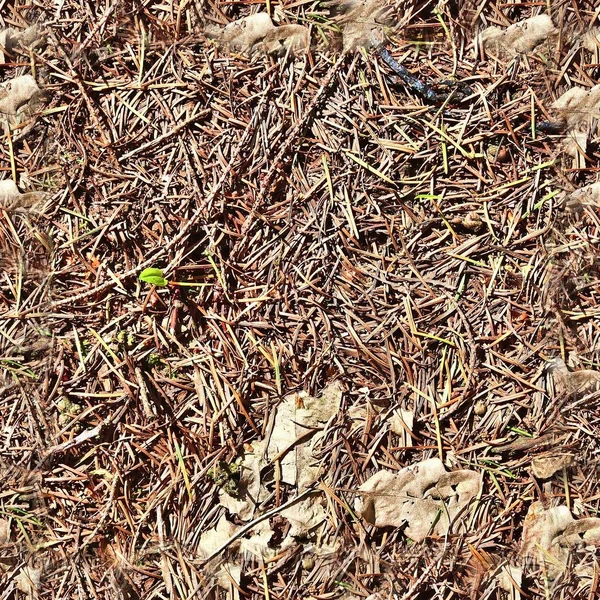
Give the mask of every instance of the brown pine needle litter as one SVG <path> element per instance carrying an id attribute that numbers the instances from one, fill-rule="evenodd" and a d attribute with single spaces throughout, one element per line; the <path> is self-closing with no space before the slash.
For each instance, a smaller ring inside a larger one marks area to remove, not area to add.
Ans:
<path id="1" fill-rule="evenodd" d="M 600 588 L 600 336 L 599 90 L 600 28 L 595 3 L 570 0 L 535 2 L 391 0 L 168 2 L 6 0 L 0 11 L 0 597 L 54 599 L 369 600 L 598 598 Z"/>

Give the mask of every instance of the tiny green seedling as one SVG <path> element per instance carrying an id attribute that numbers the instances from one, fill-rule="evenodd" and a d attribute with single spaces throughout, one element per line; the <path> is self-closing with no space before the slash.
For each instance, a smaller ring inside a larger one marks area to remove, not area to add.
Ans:
<path id="1" fill-rule="evenodd" d="M 162 270 L 158 268 L 151 267 L 143 270 L 139 276 L 139 280 L 157 287 L 177 286 L 190 287 L 203 287 L 210 284 L 206 283 L 182 282 L 171 281 L 166 279 Z"/>

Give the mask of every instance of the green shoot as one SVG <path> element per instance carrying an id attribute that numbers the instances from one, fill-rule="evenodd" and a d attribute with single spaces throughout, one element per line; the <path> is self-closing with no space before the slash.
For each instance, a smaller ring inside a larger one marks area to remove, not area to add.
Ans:
<path id="1" fill-rule="evenodd" d="M 152 267 L 143 270 L 139 276 L 139 280 L 154 286 L 157 287 L 178 286 L 185 287 L 203 287 L 211 284 L 206 283 L 184 282 L 170 281 L 165 278 L 162 269 Z"/>

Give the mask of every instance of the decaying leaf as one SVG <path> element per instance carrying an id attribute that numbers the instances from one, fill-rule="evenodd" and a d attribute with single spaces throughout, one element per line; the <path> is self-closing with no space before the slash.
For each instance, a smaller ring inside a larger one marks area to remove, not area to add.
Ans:
<path id="1" fill-rule="evenodd" d="M 558 471 L 570 466 L 573 463 L 574 457 L 571 453 L 557 453 L 549 456 L 540 456 L 533 458 L 531 464 L 532 472 L 537 479 L 548 479 Z"/>
<path id="2" fill-rule="evenodd" d="M 584 165 L 584 160 L 587 150 L 587 145 L 588 135 L 586 131 L 578 130 L 573 130 L 567 132 L 567 133 L 562 141 L 562 151 L 567 155 L 575 159 L 579 162 L 582 169 Z"/>
<path id="3" fill-rule="evenodd" d="M 260 471 L 266 462 L 264 455 L 266 442 L 253 442 L 251 451 L 245 453 L 239 467 L 239 485 L 235 495 L 231 495 L 224 489 L 219 490 L 219 503 L 243 521 L 247 521 L 253 518 L 256 506 L 266 498 L 268 494 L 261 482 Z"/>
<path id="4" fill-rule="evenodd" d="M 19 572 L 15 578 L 15 584 L 16 588 L 25 594 L 30 598 L 33 598 L 37 596 L 41 581 L 42 569 L 26 566 L 19 571 Z"/>
<path id="5" fill-rule="evenodd" d="M 300 25 L 284 25 L 272 29 L 266 34 L 262 43 L 265 52 L 279 56 L 283 56 L 287 54 L 296 55 L 307 51 L 310 45 L 310 36 L 308 28 Z"/>
<path id="6" fill-rule="evenodd" d="M 0 85 L 0 112 L 6 115 L 16 115 L 23 107 L 41 94 L 41 91 L 34 78 L 30 75 L 24 75 L 10 80 Z"/>
<path id="7" fill-rule="evenodd" d="M 595 370 L 588 370 L 588 369 L 570 372 L 562 359 L 558 357 L 551 360 L 548 366 L 548 370 L 552 375 L 555 387 L 558 393 L 563 394 L 567 394 L 580 396 L 592 393 L 600 390 L 600 372 Z"/>
<path id="8" fill-rule="evenodd" d="M 229 560 L 224 562 L 218 557 L 214 559 L 210 570 L 215 576 L 214 582 L 220 588 L 226 590 L 228 598 L 239 598 L 239 586 L 242 570 L 242 555 L 260 557 L 274 556 L 275 551 L 268 546 L 273 533 L 267 520 L 255 525 L 246 535 L 228 545 Z M 239 526 L 232 524 L 223 514 L 215 528 L 202 533 L 197 548 L 198 553 L 201 558 L 210 556 L 216 551 L 228 540 L 240 530 Z"/>
<path id="9" fill-rule="evenodd" d="M 43 92 L 38 86 L 34 78 L 30 75 L 24 75 L 0 84 L 0 120 L 4 125 L 4 129 L 13 129 L 27 119 L 32 117 L 38 109 L 43 97 Z"/>
<path id="10" fill-rule="evenodd" d="M 198 543 L 197 551 L 200 556 L 210 556 L 227 540 L 235 534 L 239 527 L 228 521 L 224 514 L 219 520 L 215 528 L 203 532 Z M 232 549 L 239 547 L 239 542 L 231 545 Z"/>
<path id="11" fill-rule="evenodd" d="M 33 192 L 21 193 L 13 180 L 0 180 L 0 208 L 9 211 L 31 208 L 38 204 L 46 195 L 41 192 Z"/>
<path id="12" fill-rule="evenodd" d="M 535 16 L 513 24 L 505 29 L 493 26 L 486 29 L 480 34 L 479 40 L 486 52 L 491 55 L 509 57 L 518 54 L 531 52 L 544 41 L 559 34 L 549 15 L 544 15 Z"/>
<path id="13" fill-rule="evenodd" d="M 581 36 L 581 42 L 583 47 L 587 50 L 591 52 L 597 52 L 600 48 L 600 27 L 592 27 Z"/>
<path id="14" fill-rule="evenodd" d="M 9 521 L 4 518 L 0 518 L 0 545 L 5 544 L 10 541 L 10 528 Z"/>
<path id="15" fill-rule="evenodd" d="M 11 27 L 0 31 L 0 62 L 6 62 L 5 52 L 10 53 L 16 48 L 20 47 L 29 48 L 34 48 L 42 44 L 45 40 L 45 36 L 41 29 L 36 24 L 22 30 Z"/>
<path id="16" fill-rule="evenodd" d="M 336 18 L 342 30 L 344 50 L 351 50 L 361 47 L 370 47 L 383 41 L 383 28 L 390 23 L 392 8 L 387 4 L 379 0 L 342 0 L 329 3 L 340 16 Z"/>
<path id="17" fill-rule="evenodd" d="M 269 543 L 273 535 L 273 531 L 270 526 L 268 521 L 262 521 L 255 526 L 251 531 L 249 536 L 242 538 L 240 542 L 240 551 L 251 555 L 255 557 L 259 557 L 263 558 L 274 555 L 275 551 L 269 547 Z"/>
<path id="18" fill-rule="evenodd" d="M 445 535 L 458 515 L 477 495 L 481 488 L 481 477 L 477 472 L 465 470 L 447 472 L 441 460 L 434 458 L 407 467 L 395 473 L 390 471 L 380 471 L 360 486 L 361 495 L 355 503 L 356 510 L 369 522 L 378 527 L 405 527 L 406 536 L 415 541 L 423 541 L 428 535 Z"/>
<path id="19" fill-rule="evenodd" d="M 523 572 L 521 568 L 508 564 L 503 566 L 495 576 L 501 589 L 508 593 L 511 600 L 520 600 L 521 596 L 520 590 L 522 585 Z"/>
<path id="20" fill-rule="evenodd" d="M 209 37 L 217 40 L 227 45 L 233 50 L 244 52 L 249 52 L 257 42 L 261 41 L 275 27 L 268 13 L 264 12 L 260 12 L 255 14 L 244 17 L 230 23 L 222 30 L 212 29 L 207 29 L 205 33 Z"/>
<path id="21" fill-rule="evenodd" d="M 320 497 L 316 496 L 311 496 L 280 512 L 280 514 L 290 522 L 291 528 L 288 534 L 289 537 L 303 537 L 307 535 L 309 531 L 321 524 L 325 520 L 326 514 L 325 510 L 322 505 Z"/>
<path id="22" fill-rule="evenodd" d="M 389 420 L 390 430 L 401 438 L 404 446 L 408 447 L 413 445 L 411 435 L 414 424 L 414 412 L 400 408 L 393 413 Z"/>
<path id="23" fill-rule="evenodd" d="M 564 129 L 571 130 L 581 124 L 591 123 L 592 119 L 596 119 L 600 117 L 600 84 L 590 88 L 574 87 L 570 89 L 562 95 L 552 104 L 553 120 L 561 123 Z"/>
<path id="24" fill-rule="evenodd" d="M 567 195 L 562 205 L 565 211 L 575 215 L 580 214 L 585 206 L 600 206 L 600 182 L 597 182 L 578 189 Z"/>
<path id="25" fill-rule="evenodd" d="M 547 509 L 539 502 L 534 502 L 530 507 L 524 522 L 521 553 L 524 558 L 545 565 L 549 579 L 553 580 L 564 571 L 568 563 L 569 554 L 577 548 L 586 547 L 600 548 L 600 518 L 589 518 L 574 520 L 567 506 L 558 506 Z"/>
<path id="26" fill-rule="evenodd" d="M 314 453 L 322 437 L 321 428 L 339 411 L 342 395 L 342 387 L 340 382 L 332 382 L 323 392 L 319 398 L 313 397 L 304 392 L 287 396 L 276 409 L 272 418 L 271 433 L 268 441 L 266 454 L 269 462 L 279 462 L 282 482 L 297 486 L 300 491 L 310 485 L 319 477 L 320 467 Z"/>

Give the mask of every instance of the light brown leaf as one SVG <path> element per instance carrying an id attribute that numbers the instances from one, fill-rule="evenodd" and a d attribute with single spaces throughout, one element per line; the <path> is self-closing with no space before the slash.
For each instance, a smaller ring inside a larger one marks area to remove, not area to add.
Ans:
<path id="1" fill-rule="evenodd" d="M 33 192 L 21 193 L 18 189 L 15 183 L 11 180 L 0 180 L 0 208 L 9 211 L 31 208 L 38 204 L 46 195 L 41 192 Z"/>
<path id="2" fill-rule="evenodd" d="M 391 22 L 392 8 L 380 0 L 345 0 L 329 3 L 341 15 L 336 18 L 342 30 L 344 50 L 351 50 L 361 47 L 369 47 L 377 44 L 383 40 L 383 28 Z"/>
<path id="3" fill-rule="evenodd" d="M 25 594 L 30 598 L 36 598 L 41 582 L 42 569 L 26 566 L 19 571 L 19 572 L 15 578 L 15 584 L 16 588 Z"/>
<path id="4" fill-rule="evenodd" d="M 580 214 L 585 206 L 589 206 L 600 207 L 600 182 L 597 182 L 578 189 L 567 195 L 562 205 L 565 211 L 575 215 Z"/>
<path id="5" fill-rule="evenodd" d="M 550 456 L 541 456 L 533 458 L 531 464 L 532 472 L 537 479 L 548 479 L 558 471 L 571 465 L 574 459 L 574 455 L 567 453 L 562 453 L 560 454 L 554 454 Z"/>
<path id="6" fill-rule="evenodd" d="M 45 35 L 37 25 L 33 25 L 23 30 L 12 28 L 8 28 L 0 31 L 0 62 L 6 62 L 5 52 L 11 53 L 14 49 L 19 47 L 34 48 L 42 44 L 45 40 Z"/>
<path id="7" fill-rule="evenodd" d="M 600 547 L 600 518 L 590 518 L 575 520 L 566 506 L 558 506 L 547 509 L 539 502 L 534 502 L 530 507 L 526 516 L 523 528 L 521 553 L 523 557 L 545 565 L 549 579 L 553 580 L 564 571 L 569 561 L 569 555 L 573 549 L 579 546 L 594 547 Z"/>
<path id="8" fill-rule="evenodd" d="M 290 522 L 291 528 L 287 536 L 296 537 L 302 537 L 307 535 L 309 531 L 322 523 L 326 517 L 326 513 L 321 503 L 320 497 L 316 496 L 309 496 L 309 497 L 280 512 L 280 514 Z"/>
<path id="9" fill-rule="evenodd" d="M 554 115 L 553 120 L 563 123 L 566 130 L 571 130 L 581 124 L 589 124 L 593 118 L 600 118 L 600 84 L 591 88 L 573 87 L 559 97 L 552 105 Z"/>
<path id="10" fill-rule="evenodd" d="M 477 495 L 481 488 L 481 478 L 478 473 L 471 471 L 463 471 L 447 472 L 439 459 L 433 458 L 407 467 L 395 473 L 390 471 L 381 470 L 360 486 L 361 497 L 356 500 L 355 507 L 364 519 L 378 527 L 405 527 L 406 536 L 415 541 L 422 541 L 429 535 L 445 535 L 456 517 Z"/>
<path id="11" fill-rule="evenodd" d="M 10 80 L 0 85 L 0 112 L 6 115 L 16 115 L 20 109 L 37 97 L 41 96 L 41 91 L 34 78 L 30 75 L 24 75 Z"/>
<path id="12" fill-rule="evenodd" d="M 206 35 L 227 45 L 233 50 L 244 52 L 248 52 L 271 31 L 275 27 L 268 13 L 264 12 L 260 12 L 255 14 L 244 17 L 230 23 L 221 30 L 211 29 L 206 30 Z"/>
<path id="13" fill-rule="evenodd" d="M 307 51 L 310 45 L 310 37 L 308 28 L 300 25 L 284 25 L 272 29 L 266 34 L 262 43 L 263 49 L 269 54 L 274 54 L 278 56 L 283 56 L 287 54 L 297 55 Z"/>
<path id="14" fill-rule="evenodd" d="M 595 370 L 582 370 L 570 372 L 561 358 L 554 358 L 549 363 L 548 370 L 552 375 L 555 387 L 558 393 L 581 396 L 595 392 L 600 390 L 600 372 Z"/>
<path id="15" fill-rule="evenodd" d="M 549 16 L 544 14 L 535 16 L 513 24 L 505 29 L 493 26 L 486 29 L 480 34 L 479 40 L 486 52 L 493 56 L 511 57 L 517 54 L 531 52 L 544 41 L 557 35 L 558 31 Z"/>
<path id="16" fill-rule="evenodd" d="M 278 461 L 281 469 L 281 480 L 285 483 L 298 486 L 299 491 L 310 485 L 318 478 L 321 468 L 314 455 L 322 437 L 321 428 L 339 411 L 342 395 L 342 385 L 336 381 L 327 386 L 320 397 L 313 397 L 303 392 L 287 396 L 279 405 L 271 417 L 270 435 L 266 452 L 269 462 Z"/>

